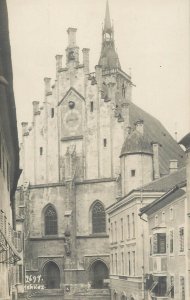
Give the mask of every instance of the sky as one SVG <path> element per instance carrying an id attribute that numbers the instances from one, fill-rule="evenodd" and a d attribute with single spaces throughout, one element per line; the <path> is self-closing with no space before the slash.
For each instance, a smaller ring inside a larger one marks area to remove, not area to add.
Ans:
<path id="1" fill-rule="evenodd" d="M 190 131 L 190 39 L 189 28 L 190 13 L 189 0 L 109 0 L 111 18 L 113 21 L 115 33 L 115 42 L 122 69 L 127 73 L 131 73 L 134 86 L 132 94 L 132 101 L 139 106 L 160 120 L 174 137 L 176 130 L 178 140 Z M 101 46 L 101 35 L 105 12 L 106 0 L 7 0 L 9 19 L 10 40 L 11 44 L 14 82 L 14 91 L 17 110 L 17 119 L 20 134 L 20 122 L 25 121 L 32 122 L 32 101 L 36 100 L 43 102 L 44 92 L 43 77 L 51 77 L 53 82 L 55 78 L 55 54 L 63 54 L 63 66 L 65 62 L 65 51 L 68 40 L 66 31 L 68 27 L 77 27 L 77 43 L 80 48 L 90 48 L 90 71 L 94 72 L 94 67 L 98 62 Z"/>

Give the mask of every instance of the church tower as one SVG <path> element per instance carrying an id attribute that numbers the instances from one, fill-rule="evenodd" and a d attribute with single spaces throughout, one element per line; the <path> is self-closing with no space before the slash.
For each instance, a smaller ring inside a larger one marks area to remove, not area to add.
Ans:
<path id="1" fill-rule="evenodd" d="M 114 36 L 114 29 L 111 23 L 109 7 L 108 0 L 107 0 L 106 7 L 106 11 L 103 29 L 102 30 L 102 45 L 100 57 L 99 62 L 98 64 L 101 65 L 103 70 L 117 68 L 121 68 L 118 56 L 115 49 Z"/>

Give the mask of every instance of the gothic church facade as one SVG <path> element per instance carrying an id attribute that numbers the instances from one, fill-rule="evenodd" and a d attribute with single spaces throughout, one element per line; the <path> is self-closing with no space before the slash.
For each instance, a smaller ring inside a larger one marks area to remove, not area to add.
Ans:
<path id="1" fill-rule="evenodd" d="M 110 20 L 108 2 L 102 35 L 102 47 L 99 61 L 93 73 L 89 71 L 89 48 L 82 49 L 83 57 L 83 63 L 79 63 L 79 48 L 76 41 L 76 28 L 68 28 L 68 46 L 66 50 L 66 66 L 62 66 L 62 55 L 56 55 L 56 79 L 52 85 L 50 78 L 44 78 L 45 94 L 43 104 L 33 101 L 33 121 L 30 127 L 27 122 L 22 123 L 22 135 L 21 156 L 23 173 L 17 195 L 17 225 L 22 227 L 25 234 L 25 252 L 24 257 L 27 280 L 25 284 L 25 290 L 36 298 L 79 299 L 110 299 L 109 286 L 109 221 L 106 216 L 105 209 L 136 186 L 147 183 L 167 173 L 170 158 L 178 160 L 179 165 L 183 165 L 183 151 L 159 122 L 151 116 L 132 103 L 131 94 L 132 85 L 131 77 L 122 70 L 114 43 L 114 30 Z M 144 121 L 144 131 L 150 138 L 139 142 L 145 143 L 144 158 L 145 168 L 138 170 L 138 156 L 125 157 L 125 140 L 134 129 L 135 122 L 138 130 L 137 135 L 133 134 L 135 143 L 141 133 L 139 131 Z M 31 280 L 37 276 L 41 280 L 39 289 L 35 291 Z M 157 146 L 151 148 L 153 144 Z"/>

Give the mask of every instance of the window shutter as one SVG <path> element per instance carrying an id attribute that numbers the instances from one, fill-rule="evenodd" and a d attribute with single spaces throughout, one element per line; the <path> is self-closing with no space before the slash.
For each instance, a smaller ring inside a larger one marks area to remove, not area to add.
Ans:
<path id="1" fill-rule="evenodd" d="M 159 234 L 154 234 L 153 237 L 153 252 L 154 254 L 158 252 L 158 240 L 157 235 Z"/>

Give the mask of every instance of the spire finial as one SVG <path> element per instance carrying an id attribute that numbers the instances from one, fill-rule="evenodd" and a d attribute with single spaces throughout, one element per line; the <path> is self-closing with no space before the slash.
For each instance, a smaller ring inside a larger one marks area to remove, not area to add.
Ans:
<path id="1" fill-rule="evenodd" d="M 106 5 L 105 22 L 104 20 L 104 31 L 110 30 L 112 28 L 111 23 L 110 15 L 109 6 L 108 0 L 107 0 Z"/>

